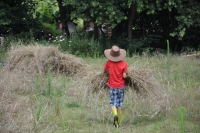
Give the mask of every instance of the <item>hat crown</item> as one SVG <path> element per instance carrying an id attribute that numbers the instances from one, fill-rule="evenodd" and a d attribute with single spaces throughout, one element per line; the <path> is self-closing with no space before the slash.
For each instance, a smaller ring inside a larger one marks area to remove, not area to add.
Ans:
<path id="1" fill-rule="evenodd" d="M 117 62 L 123 60 L 123 59 L 126 55 L 126 51 L 124 49 L 120 49 L 117 45 L 113 45 L 111 49 L 108 49 L 104 50 L 104 53 L 106 57 L 110 60 L 114 62 Z"/>
<path id="2" fill-rule="evenodd" d="M 118 46 L 114 45 L 115 46 L 112 46 L 110 53 L 111 56 L 116 57 L 120 56 L 120 50 Z"/>

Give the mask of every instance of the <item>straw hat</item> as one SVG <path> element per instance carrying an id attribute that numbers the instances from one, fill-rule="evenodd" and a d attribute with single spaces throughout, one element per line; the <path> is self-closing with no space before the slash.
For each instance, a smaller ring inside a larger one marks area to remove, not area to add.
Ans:
<path id="1" fill-rule="evenodd" d="M 126 51 L 124 49 L 120 49 L 118 46 L 114 45 L 113 45 L 111 49 L 106 49 L 104 52 L 105 56 L 110 60 L 114 62 L 116 62 L 120 61 L 124 59 L 126 55 Z"/>

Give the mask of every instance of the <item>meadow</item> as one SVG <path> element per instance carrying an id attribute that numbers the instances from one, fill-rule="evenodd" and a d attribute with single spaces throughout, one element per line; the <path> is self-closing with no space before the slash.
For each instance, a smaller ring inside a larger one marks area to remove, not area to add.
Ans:
<path id="1" fill-rule="evenodd" d="M 20 69 L 19 67 L 11 72 L 6 69 L 6 66 L 0 66 L 0 104 L 1 108 L 0 113 L 0 132 L 5 133 L 23 133 L 27 132 L 42 133 L 156 133 L 200 133 L 200 127 L 200 59 L 195 57 L 185 57 L 180 54 L 173 54 L 172 53 L 150 55 L 146 54 L 129 56 L 124 59 L 128 62 L 128 68 L 134 67 L 137 70 L 146 70 L 151 71 L 151 76 L 154 76 L 154 81 L 164 88 L 166 97 L 166 108 L 152 117 L 149 115 L 149 105 L 151 102 L 146 103 L 141 99 L 139 99 L 135 91 L 127 88 L 125 92 L 125 100 L 123 108 L 123 112 L 122 121 L 118 130 L 113 127 L 113 117 L 109 105 L 109 98 L 107 90 L 101 90 L 97 92 L 93 92 L 90 83 L 91 78 L 97 74 L 101 73 L 106 59 L 105 57 L 98 58 L 84 57 L 75 57 L 79 59 L 90 69 L 86 70 L 80 70 L 81 76 L 75 78 L 61 74 L 58 71 L 54 72 L 48 70 L 45 74 L 38 73 L 30 76 L 30 73 L 23 73 L 21 72 L 27 68 Z M 28 56 L 25 61 L 29 65 Z M 5 55 L 1 55 L 5 60 L 6 63 Z M 10 65 L 9 63 L 5 65 Z M 26 67 L 31 68 L 31 66 Z"/>

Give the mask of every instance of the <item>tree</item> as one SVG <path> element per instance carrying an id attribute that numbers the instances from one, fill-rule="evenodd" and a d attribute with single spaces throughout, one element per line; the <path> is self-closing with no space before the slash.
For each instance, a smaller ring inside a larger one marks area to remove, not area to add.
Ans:
<path id="1" fill-rule="evenodd" d="M 86 21 L 89 18 L 96 23 L 95 28 L 97 34 L 98 28 L 104 23 L 109 24 L 113 29 L 113 38 L 121 39 L 120 36 L 125 36 L 130 44 L 131 45 L 138 45 L 132 42 L 140 38 L 144 40 L 151 34 L 162 36 L 163 45 L 167 39 L 171 38 L 175 43 L 178 39 L 180 40 L 185 37 L 187 31 L 191 31 L 191 27 L 194 30 L 200 27 L 200 1 L 198 0 L 119 0 L 121 1 L 113 0 L 84 0 L 80 1 L 70 0 L 17 0 L 2 0 L 0 3 L 0 18 L 1 16 L 0 23 L 1 32 L 17 34 L 23 32 L 28 32 L 31 30 L 36 33 L 38 29 L 48 29 L 55 25 L 55 21 L 62 21 L 75 20 L 80 18 Z M 40 5 L 43 2 L 45 3 L 42 9 Z M 38 2 L 39 6 L 35 8 L 35 7 Z"/>
<path id="2" fill-rule="evenodd" d="M 33 24 L 34 26 L 34 20 L 32 14 L 34 11 L 34 7 L 36 3 L 34 0 L 2 0 L 0 3 L 0 15 L 1 19 L 0 24 L 1 33 L 7 34 L 10 33 L 17 34 L 23 31 L 25 32 L 30 30 L 30 26 L 31 28 Z"/>
<path id="3" fill-rule="evenodd" d="M 178 27 L 176 27 L 173 33 L 170 34 L 173 36 L 178 36 L 181 40 L 184 37 L 185 33 L 186 30 L 191 27 L 200 27 L 200 10 L 199 12 L 200 6 L 200 1 L 198 0 L 182 0 L 175 4 L 177 5 L 175 5 L 177 12 L 178 10 L 178 16 L 177 14 L 176 18 L 179 23 Z"/>
<path id="4" fill-rule="evenodd" d="M 48 40 L 52 38 L 52 34 L 54 36 L 59 34 L 58 28 L 56 24 L 56 12 L 58 11 L 58 7 L 56 3 L 52 0 L 44 0 L 46 1 L 41 0 L 37 0 L 37 7 L 35 9 L 35 13 L 33 15 L 35 19 L 36 19 L 38 23 L 34 28 L 34 37 L 37 39 L 43 39 Z"/>

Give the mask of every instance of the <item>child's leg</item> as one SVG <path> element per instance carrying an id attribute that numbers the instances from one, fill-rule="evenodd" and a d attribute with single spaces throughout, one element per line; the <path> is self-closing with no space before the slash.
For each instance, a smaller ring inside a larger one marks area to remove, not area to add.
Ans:
<path id="1" fill-rule="evenodd" d="M 116 105 L 118 104 L 118 89 L 110 89 L 110 104 L 113 116 L 114 116 L 114 123 L 113 123 L 116 128 L 118 128 L 119 124 L 118 126 L 118 117 Z"/>
<path id="2" fill-rule="evenodd" d="M 119 90 L 119 97 L 118 95 L 119 101 L 119 105 L 118 103 L 119 106 L 117 108 L 118 119 L 118 123 L 122 122 L 121 121 L 122 115 L 122 109 L 124 98 L 124 89 L 125 88 Z"/>
<path id="3" fill-rule="evenodd" d="M 118 119 L 118 123 L 122 122 L 121 121 L 122 115 L 122 107 L 117 107 L 117 111 Z"/>
<path id="4" fill-rule="evenodd" d="M 113 124 L 117 129 L 119 127 L 118 116 L 117 112 L 118 114 L 117 109 L 115 106 L 111 106 L 113 117 L 114 115 L 114 120 Z"/>
<path id="5" fill-rule="evenodd" d="M 115 106 L 111 106 L 111 108 L 113 116 L 116 116 L 117 114 L 117 108 Z"/>
<path id="6" fill-rule="evenodd" d="M 117 94 L 116 89 L 110 89 L 110 104 L 112 112 L 112 113 L 115 117 L 117 114 L 116 102 L 117 100 Z"/>

